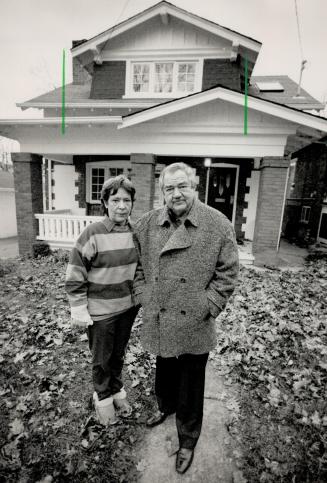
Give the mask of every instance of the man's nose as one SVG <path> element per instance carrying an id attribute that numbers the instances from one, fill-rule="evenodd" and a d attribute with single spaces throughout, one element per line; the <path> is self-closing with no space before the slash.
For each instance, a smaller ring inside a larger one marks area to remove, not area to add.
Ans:
<path id="1" fill-rule="evenodd" d="M 174 197 L 178 196 L 177 197 L 181 196 L 181 193 L 178 187 L 174 187 L 173 195 Z"/>
<path id="2" fill-rule="evenodd" d="M 120 200 L 118 204 L 118 208 L 123 209 L 125 209 L 125 204 L 123 200 Z"/>

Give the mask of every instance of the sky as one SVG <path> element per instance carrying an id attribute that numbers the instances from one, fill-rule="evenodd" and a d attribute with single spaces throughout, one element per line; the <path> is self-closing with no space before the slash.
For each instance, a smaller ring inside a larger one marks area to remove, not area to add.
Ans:
<path id="1" fill-rule="evenodd" d="M 15 102 L 23 102 L 61 85 L 62 50 L 66 50 L 66 78 L 68 83 L 72 79 L 70 50 L 73 40 L 90 38 L 158 2 L 151 0 L 0 0 L 1 27 L 0 32 L 0 52 L 1 64 L 0 87 L 0 119 L 40 117 L 42 111 L 32 110 L 23 111 L 15 106 Z M 327 0 L 175 0 L 170 3 L 262 42 L 261 50 L 253 74 L 258 75 L 287 75 L 297 82 L 299 79 L 301 59 L 308 60 L 303 74 L 302 87 L 321 102 L 327 101 Z M 299 40 L 296 18 L 295 1 L 297 3 L 301 42 Z M 303 58 L 300 52 L 302 44 Z"/>

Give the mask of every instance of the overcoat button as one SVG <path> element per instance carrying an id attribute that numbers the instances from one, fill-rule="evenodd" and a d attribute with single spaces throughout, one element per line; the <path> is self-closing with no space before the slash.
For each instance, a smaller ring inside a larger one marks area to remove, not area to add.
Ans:
<path id="1" fill-rule="evenodd" d="M 160 312 L 163 313 L 167 310 L 164 308 L 160 308 Z"/>
<path id="2" fill-rule="evenodd" d="M 182 277 L 180 280 L 181 283 L 186 283 L 186 279 Z"/>
<path id="3" fill-rule="evenodd" d="M 181 314 L 184 315 L 186 315 L 186 311 L 185 310 L 181 310 Z"/>

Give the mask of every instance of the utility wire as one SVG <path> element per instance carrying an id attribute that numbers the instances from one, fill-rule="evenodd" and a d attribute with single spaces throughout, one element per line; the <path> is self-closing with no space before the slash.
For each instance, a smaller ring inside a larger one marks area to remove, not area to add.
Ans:
<path id="1" fill-rule="evenodd" d="M 101 53 L 107 43 L 110 39 L 116 27 L 119 23 L 130 1 L 131 0 L 126 0 L 120 13 L 117 19 L 116 20 L 112 30 L 107 40 L 102 47 L 100 51 Z"/>
<path id="2" fill-rule="evenodd" d="M 297 2 L 297 0 L 293 0 L 295 1 L 295 9 L 297 26 L 299 43 L 300 51 L 301 55 L 301 59 L 303 62 L 304 58 L 303 49 L 301 35 L 299 18 Z"/>
<path id="3" fill-rule="evenodd" d="M 300 51 L 301 59 L 300 74 L 297 92 L 296 96 L 300 96 L 301 92 L 301 88 L 302 74 L 307 62 L 304 58 L 303 48 L 301 34 L 299 18 L 297 0 L 294 0 L 295 4 L 296 21 L 297 23 L 298 36 Z"/>

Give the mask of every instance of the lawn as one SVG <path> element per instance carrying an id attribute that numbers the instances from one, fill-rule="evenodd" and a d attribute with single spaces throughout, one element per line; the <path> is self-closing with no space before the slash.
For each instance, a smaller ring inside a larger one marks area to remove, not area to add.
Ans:
<path id="1" fill-rule="evenodd" d="M 1 346 L 0 481 L 39 482 L 135 482 L 141 468 L 136 449 L 144 435 L 144 422 L 153 402 L 153 359 L 142 352 L 138 337 L 140 318 L 136 320 L 126 359 L 125 381 L 134 409 L 132 417 L 105 431 L 97 425 L 90 407 L 92 389 L 90 377 L 90 358 L 86 335 L 70 328 L 68 306 L 64 290 L 65 255 L 59 252 L 49 257 L 0 262 L 1 301 L 0 309 L 1 323 L 0 342 Z M 229 429 L 239 444 L 238 461 L 248 482 L 327 482 L 327 406 L 326 390 L 327 372 L 327 263 L 323 260 L 315 260 L 299 273 L 273 271 L 259 272 L 242 268 L 239 286 L 218 323 L 218 345 L 211 358 L 228 380 L 240 389 L 234 420 Z"/>

